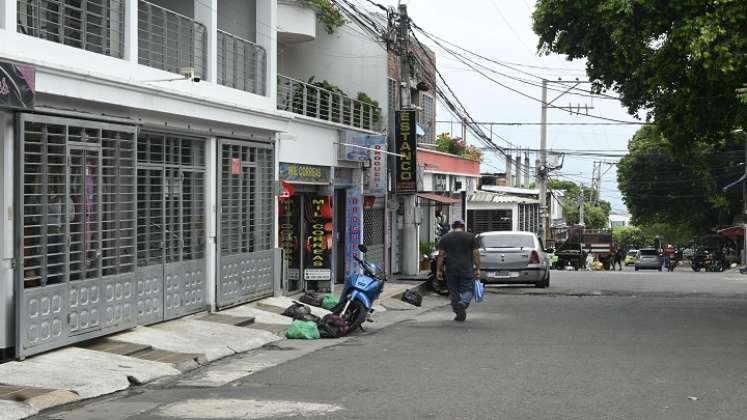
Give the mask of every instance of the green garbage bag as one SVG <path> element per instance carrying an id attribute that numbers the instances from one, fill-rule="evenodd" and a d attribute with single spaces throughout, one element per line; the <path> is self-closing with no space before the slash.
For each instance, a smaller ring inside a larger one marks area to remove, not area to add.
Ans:
<path id="1" fill-rule="evenodd" d="M 322 307 L 327 310 L 330 310 L 338 304 L 338 299 L 332 294 L 326 294 L 323 296 L 322 303 Z"/>
<path id="2" fill-rule="evenodd" d="M 308 339 L 306 340 L 320 339 L 320 335 L 317 324 L 312 321 L 308 321 L 294 320 L 288 329 L 286 336 L 290 339 Z"/>

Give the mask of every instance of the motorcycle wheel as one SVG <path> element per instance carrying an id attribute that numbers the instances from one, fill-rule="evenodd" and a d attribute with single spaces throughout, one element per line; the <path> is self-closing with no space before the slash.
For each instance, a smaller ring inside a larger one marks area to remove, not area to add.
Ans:
<path id="1" fill-rule="evenodd" d="M 365 321 L 367 316 L 368 311 L 362 303 L 358 300 L 353 300 L 350 304 L 345 312 L 340 315 L 343 320 L 347 323 L 348 327 L 348 334 L 352 332 L 357 330 Z"/>

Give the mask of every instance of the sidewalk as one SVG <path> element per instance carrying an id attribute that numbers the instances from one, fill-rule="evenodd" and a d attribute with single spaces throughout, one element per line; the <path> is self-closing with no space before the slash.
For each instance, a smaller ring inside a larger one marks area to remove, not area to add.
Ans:
<path id="1" fill-rule="evenodd" d="M 276 345 L 282 341 L 291 319 L 279 314 L 296 299 L 292 297 L 274 297 L 215 313 L 202 313 L 146 327 L 140 327 L 103 338 L 42 354 L 20 362 L 16 361 L 0 364 L 0 420 L 16 420 L 34 415 L 42 410 L 77 401 L 106 395 L 137 385 L 173 378 L 224 358 Z M 398 300 L 407 288 L 417 288 L 418 284 L 389 282 L 381 298 L 375 305 L 375 316 L 391 311 L 403 314 L 420 309 Z M 339 340 L 321 340 L 309 343 L 311 350 L 336 344 Z M 321 308 L 312 308 L 315 314 L 322 316 L 329 312 Z M 402 315 L 391 318 L 401 319 Z"/>

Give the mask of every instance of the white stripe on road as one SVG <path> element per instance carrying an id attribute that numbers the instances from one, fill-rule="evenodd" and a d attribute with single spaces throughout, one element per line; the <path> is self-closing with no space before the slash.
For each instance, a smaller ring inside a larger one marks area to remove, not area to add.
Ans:
<path id="1" fill-rule="evenodd" d="M 159 416 L 183 419 L 260 419 L 272 417 L 292 417 L 299 416 L 304 417 L 319 416 L 343 410 L 341 406 L 329 404 L 286 401 L 269 401 L 234 399 L 191 399 L 180 402 L 169 404 L 156 411 Z"/>

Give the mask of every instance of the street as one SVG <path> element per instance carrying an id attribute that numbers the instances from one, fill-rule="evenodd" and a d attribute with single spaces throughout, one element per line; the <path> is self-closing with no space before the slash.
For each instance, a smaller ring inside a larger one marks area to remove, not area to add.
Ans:
<path id="1" fill-rule="evenodd" d="M 471 307 L 467 323 L 456 323 L 446 305 L 392 326 L 310 354 L 220 386 L 200 386 L 181 379 L 134 388 L 115 395 L 46 412 L 36 419 L 238 419 L 308 417 L 345 419 L 744 419 L 747 366 L 740 362 L 747 344 L 747 278 L 733 273 L 693 273 L 682 268 L 677 272 L 553 272 L 551 287 L 545 290 L 515 287 L 490 287 L 486 302 Z M 210 369 L 246 369 L 239 356 L 199 370 L 193 374 L 210 377 Z M 278 345 L 277 352 L 294 344 L 288 340 Z"/>

